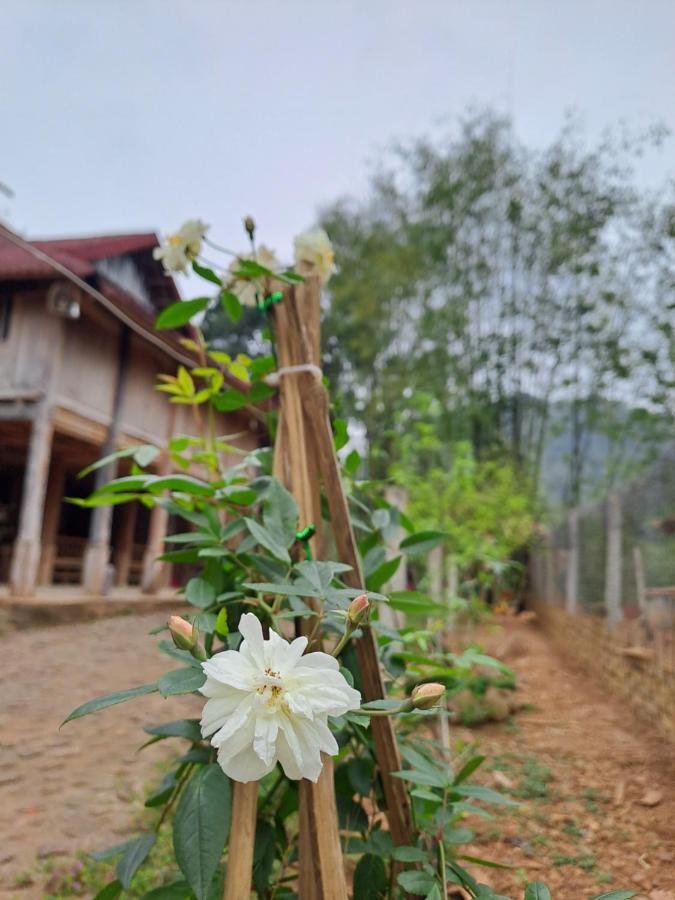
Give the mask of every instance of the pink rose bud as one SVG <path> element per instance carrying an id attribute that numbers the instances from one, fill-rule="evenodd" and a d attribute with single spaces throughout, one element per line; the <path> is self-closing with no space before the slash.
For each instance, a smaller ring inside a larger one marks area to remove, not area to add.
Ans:
<path id="1" fill-rule="evenodd" d="M 411 697 L 413 708 L 420 709 L 430 709 L 437 705 L 445 693 L 445 687 L 439 683 L 425 683 L 417 686 L 412 692 Z"/>
<path id="2" fill-rule="evenodd" d="M 169 618 L 168 625 L 173 641 L 176 647 L 189 651 L 193 650 L 197 644 L 198 638 L 198 633 L 196 627 L 182 617 L 173 615 Z"/>
<path id="3" fill-rule="evenodd" d="M 364 593 L 353 599 L 348 609 L 347 616 L 348 622 L 352 628 L 358 627 L 366 622 L 370 611 L 370 603 L 366 594 Z"/>

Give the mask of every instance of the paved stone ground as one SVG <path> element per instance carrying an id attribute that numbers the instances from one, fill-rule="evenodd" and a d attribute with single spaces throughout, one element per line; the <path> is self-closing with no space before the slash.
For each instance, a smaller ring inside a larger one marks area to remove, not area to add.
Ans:
<path id="1" fill-rule="evenodd" d="M 16 882 L 20 873 L 35 866 L 36 857 L 71 855 L 76 851 L 100 849 L 127 838 L 129 826 L 129 799 L 143 790 L 154 777 L 162 761 L 176 749 L 176 741 L 159 742 L 138 754 L 136 749 L 144 742 L 143 723 L 168 721 L 198 712 L 198 701 L 190 696 L 165 700 L 156 694 L 138 698 L 73 722 L 59 731 L 59 724 L 72 709 L 92 697 L 156 680 L 172 663 L 154 647 L 158 638 L 147 634 L 165 618 L 155 614 L 7 633 L 0 640 L 0 897 L 27 900 L 43 896 L 37 885 L 19 890 Z"/>

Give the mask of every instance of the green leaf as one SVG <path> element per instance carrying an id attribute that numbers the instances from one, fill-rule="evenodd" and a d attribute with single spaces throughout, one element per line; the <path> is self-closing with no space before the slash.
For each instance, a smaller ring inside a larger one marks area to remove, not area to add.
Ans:
<path id="1" fill-rule="evenodd" d="M 195 742 L 201 740 L 202 737 L 198 719 L 182 719 L 162 724 L 145 726 L 143 730 L 148 734 L 163 737 L 180 737 Z"/>
<path id="2" fill-rule="evenodd" d="M 133 876 L 148 856 L 157 839 L 157 834 L 154 832 L 146 834 L 135 840 L 130 844 L 117 864 L 116 871 L 119 880 L 125 889 L 129 887 Z"/>
<path id="3" fill-rule="evenodd" d="M 221 291 L 220 296 L 221 305 L 224 311 L 234 323 L 238 322 L 241 318 L 242 314 L 242 306 L 237 296 L 233 293 L 229 291 Z"/>
<path id="4" fill-rule="evenodd" d="M 269 822 L 259 821 L 256 828 L 253 862 L 253 883 L 258 897 L 265 897 L 268 893 L 269 882 L 275 858 L 275 830 Z"/>
<path id="5" fill-rule="evenodd" d="M 246 525 L 250 533 L 257 543 L 266 549 L 276 558 L 288 564 L 291 562 L 287 549 L 276 535 L 261 525 L 253 519 L 245 518 Z"/>
<path id="6" fill-rule="evenodd" d="M 151 445 L 143 445 L 137 446 L 127 447 L 110 454 L 96 461 L 82 470 L 78 474 L 78 478 L 82 478 L 94 471 L 104 467 L 114 461 L 124 458 L 133 457 L 135 462 L 140 466 L 145 466 L 154 460 L 159 453 L 159 449 Z"/>
<path id="7" fill-rule="evenodd" d="M 292 270 L 285 270 L 282 272 L 277 273 L 275 277 L 280 281 L 291 284 L 299 284 L 305 282 L 305 278 L 298 273 Z"/>
<path id="8" fill-rule="evenodd" d="M 195 692 L 203 685 L 206 680 L 206 676 L 201 669 L 189 668 L 183 668 L 170 671 L 160 678 L 158 685 L 159 692 L 164 697 Z"/>
<path id="9" fill-rule="evenodd" d="M 272 479 L 264 501 L 263 510 L 263 524 L 287 549 L 294 542 L 298 523 L 298 507 L 292 494 L 276 479 Z"/>
<path id="10" fill-rule="evenodd" d="M 402 862 L 426 862 L 428 859 L 428 855 L 425 851 L 413 846 L 399 846 L 394 848 L 392 855 L 395 860 Z"/>
<path id="11" fill-rule="evenodd" d="M 241 258 L 237 258 L 237 263 L 238 269 L 232 273 L 237 278 L 241 278 L 245 279 L 265 277 L 274 277 L 275 273 L 253 260 Z"/>
<path id="12" fill-rule="evenodd" d="M 446 537 L 445 533 L 437 531 L 421 531 L 408 536 L 399 545 L 399 549 L 403 551 L 408 555 L 414 555 L 425 554 L 440 544 Z"/>
<path id="13" fill-rule="evenodd" d="M 112 693 L 96 699 L 89 701 L 73 710 L 62 723 L 62 725 L 70 721 L 98 711 L 136 697 L 155 692 L 158 690 L 158 683 L 142 685 L 138 687 Z"/>
<path id="14" fill-rule="evenodd" d="M 181 879 L 159 887 L 152 890 L 143 895 L 141 900 L 189 900 L 193 897 L 191 889 L 187 882 Z"/>
<path id="15" fill-rule="evenodd" d="M 486 758 L 485 756 L 478 755 L 471 758 L 462 768 L 455 777 L 453 781 L 453 785 L 457 785 L 464 781 L 484 762 Z"/>
<path id="16" fill-rule="evenodd" d="M 461 855 L 460 859 L 485 867 L 506 870 L 511 870 L 513 866 L 506 864 L 504 864 L 471 855 Z M 468 843 L 474 838 L 474 833 L 465 829 L 457 829 L 457 831 L 468 831 L 470 837 L 466 838 L 463 838 L 450 842 L 455 843 Z"/>
<path id="17" fill-rule="evenodd" d="M 551 900 L 551 895 L 547 886 L 538 880 L 527 885 L 524 896 L 524 900 Z"/>
<path id="18" fill-rule="evenodd" d="M 101 889 L 95 896 L 93 900 L 115 900 L 121 894 L 123 887 L 119 880 L 114 880 Z"/>
<path id="19" fill-rule="evenodd" d="M 400 873 L 397 878 L 398 883 L 406 892 L 419 896 L 426 896 L 433 888 L 436 881 L 434 877 L 423 871 L 414 870 Z"/>
<path id="20" fill-rule="evenodd" d="M 447 780 L 441 776 L 430 772 L 411 769 L 392 773 L 394 776 L 410 782 L 417 785 L 424 785 L 433 787 L 444 788 L 447 784 Z"/>
<path id="21" fill-rule="evenodd" d="M 231 791 L 230 782 L 217 764 L 209 764 L 200 769 L 189 781 L 182 792 L 176 812 L 173 836 L 174 848 L 177 862 L 198 900 L 206 900 L 210 884 L 216 871 L 230 831 L 231 805 Z"/>
<path id="22" fill-rule="evenodd" d="M 222 412 L 230 412 L 238 410 L 249 404 L 250 400 L 249 394 L 233 389 L 228 389 L 215 396 L 212 401 L 215 408 Z"/>
<path id="23" fill-rule="evenodd" d="M 154 493 L 159 493 L 164 490 L 176 491 L 189 494 L 195 496 L 212 496 L 215 491 L 213 487 L 205 482 L 190 476 L 171 475 L 156 478 L 146 484 L 147 489 Z"/>
<path id="24" fill-rule="evenodd" d="M 105 850 L 91 852 L 89 855 L 92 860 L 97 861 L 101 861 L 109 859 L 113 857 L 118 856 L 125 852 L 128 847 L 135 843 L 135 839 L 131 839 L 121 843 L 104 849 Z"/>
<path id="25" fill-rule="evenodd" d="M 389 600 L 391 608 L 408 614 L 417 614 L 426 616 L 435 615 L 445 615 L 447 611 L 443 605 L 437 603 L 429 596 L 420 592 L 414 591 L 401 591 L 389 593 Z"/>
<path id="26" fill-rule="evenodd" d="M 252 489 L 234 485 L 219 492 L 219 496 L 223 497 L 230 503 L 237 505 L 248 506 L 256 502 L 257 496 L 256 492 Z"/>
<path id="27" fill-rule="evenodd" d="M 344 447 L 348 443 L 349 439 L 346 420 L 340 419 L 335 419 L 333 423 L 334 441 L 336 451 L 338 451 Z"/>
<path id="28" fill-rule="evenodd" d="M 157 788 L 154 792 L 147 796 L 144 805 L 147 808 L 152 808 L 163 805 L 169 800 L 177 784 L 176 774 L 172 772 L 164 776 Z M 152 739 L 149 744 L 162 739 L 160 736 Z"/>
<path id="29" fill-rule="evenodd" d="M 391 579 L 398 569 L 402 558 L 403 557 L 399 556 L 383 563 L 370 574 L 366 579 L 366 585 L 367 589 L 377 591 L 387 582 Z"/>
<path id="30" fill-rule="evenodd" d="M 381 857 L 367 852 L 359 860 L 354 872 L 353 881 L 353 900 L 375 900 L 375 898 L 385 898 L 388 882 L 385 864 Z"/>
<path id="31" fill-rule="evenodd" d="M 347 456 L 343 464 L 345 472 L 350 476 L 355 474 L 361 463 L 361 457 L 357 450 L 353 449 Z"/>
<path id="32" fill-rule="evenodd" d="M 613 890 L 595 896 L 590 900 L 628 900 L 636 896 L 636 892 L 629 890 Z"/>
<path id="33" fill-rule="evenodd" d="M 215 588 L 209 582 L 200 577 L 196 577 L 189 580 L 186 586 L 185 592 L 186 598 L 191 604 L 200 608 L 205 608 L 211 605 L 215 601 L 216 595 Z"/>
<path id="34" fill-rule="evenodd" d="M 514 806 L 518 805 L 517 803 L 490 788 L 481 785 L 465 784 L 461 784 L 453 789 L 454 793 L 491 803 L 495 805 Z"/>
<path id="35" fill-rule="evenodd" d="M 192 268 L 195 273 L 206 280 L 217 285 L 222 285 L 222 280 L 211 268 L 200 265 L 194 258 L 192 261 Z"/>
<path id="36" fill-rule="evenodd" d="M 183 326 L 194 316 L 205 309 L 211 300 L 207 297 L 203 297 L 185 301 L 180 301 L 164 308 L 155 321 L 155 328 L 159 330 L 163 329 L 176 328 Z"/>

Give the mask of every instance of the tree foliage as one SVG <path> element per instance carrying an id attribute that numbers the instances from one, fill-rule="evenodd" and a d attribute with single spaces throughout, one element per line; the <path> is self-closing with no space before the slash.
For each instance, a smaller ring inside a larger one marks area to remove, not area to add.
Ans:
<path id="1" fill-rule="evenodd" d="M 400 415 L 414 395 L 424 391 L 435 398 L 441 410 L 432 423 L 444 445 L 469 440 L 479 458 L 499 451 L 540 487 L 545 452 L 562 433 L 565 470 L 556 491 L 559 498 L 576 504 L 586 488 L 625 477 L 628 465 L 655 445 L 673 417 L 668 398 L 675 383 L 672 320 L 675 277 L 675 206 L 671 189 L 649 197 L 635 187 L 630 166 L 633 157 L 662 136 L 658 129 L 638 140 L 607 139 L 588 149 L 578 128 L 569 123 L 549 148 L 532 153 L 517 140 L 508 121 L 488 113 L 468 116 L 446 140 L 415 139 L 384 157 L 364 202 L 343 199 L 322 210 L 321 221 L 336 245 L 339 271 L 330 284 L 325 327 L 327 368 L 343 399 L 343 413 L 364 423 L 371 475 L 386 475 L 404 422 Z M 589 466 L 589 444 L 600 435 L 606 443 L 601 466 Z"/>

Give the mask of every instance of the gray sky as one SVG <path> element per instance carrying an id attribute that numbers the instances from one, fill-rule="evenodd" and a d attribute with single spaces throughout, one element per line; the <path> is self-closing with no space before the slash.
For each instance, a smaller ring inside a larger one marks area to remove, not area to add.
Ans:
<path id="1" fill-rule="evenodd" d="M 3 0 L 0 33 L 0 178 L 17 194 L 12 202 L 0 195 L 0 214 L 14 227 L 33 236 L 177 227 L 185 218 L 199 216 L 212 224 L 212 238 L 243 248 L 240 217 L 250 211 L 258 221 L 260 239 L 288 258 L 293 235 L 311 223 L 318 205 L 344 193 L 364 193 L 370 163 L 391 139 L 429 132 L 471 104 L 488 105 L 513 115 L 521 139 L 538 146 L 555 136 L 566 109 L 576 108 L 592 135 L 621 119 L 637 129 L 659 119 L 675 130 L 675 0 L 262 0 Z M 660 156 L 646 160 L 641 175 L 647 184 L 675 171 L 672 140 Z"/>

